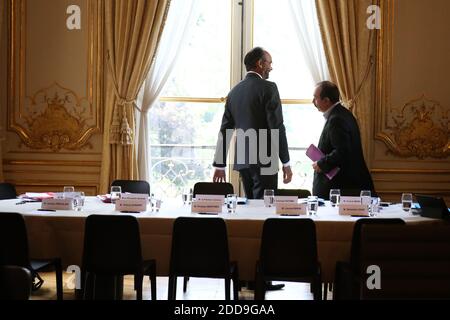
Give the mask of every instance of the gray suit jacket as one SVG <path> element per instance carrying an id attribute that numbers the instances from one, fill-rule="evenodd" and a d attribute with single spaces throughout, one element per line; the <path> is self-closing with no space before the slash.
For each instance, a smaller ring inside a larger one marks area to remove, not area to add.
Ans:
<path id="1" fill-rule="evenodd" d="M 356 120 L 351 112 L 339 103 L 331 112 L 325 124 L 320 138 L 318 147 L 326 156 L 317 162 L 323 173 L 314 173 L 313 194 L 325 199 L 329 198 L 329 189 L 368 190 L 375 191 L 372 179 L 364 159 L 360 135 L 359 127 Z M 340 171 L 332 180 L 328 180 L 324 173 L 326 173 L 336 167 L 340 167 Z"/>
<path id="2" fill-rule="evenodd" d="M 249 168 L 250 165 L 257 165 L 261 167 L 268 167 L 270 164 L 264 155 L 271 155 L 271 159 L 276 159 L 276 166 L 278 169 L 278 156 L 282 163 L 286 163 L 290 160 L 286 135 L 283 119 L 281 102 L 276 84 L 270 81 L 264 80 L 256 74 L 252 73 L 248 73 L 245 78 L 232 89 L 228 95 L 225 108 L 216 148 L 216 152 L 213 165 L 216 167 L 226 167 L 226 157 L 231 137 L 230 132 L 235 129 L 240 129 L 237 133 L 241 131 L 247 133 L 245 140 L 248 143 L 238 143 L 236 147 L 235 158 L 233 169 L 238 170 Z M 278 139 L 271 139 L 271 137 L 276 131 L 271 130 L 278 129 Z M 263 136 L 266 131 L 266 137 Z"/>

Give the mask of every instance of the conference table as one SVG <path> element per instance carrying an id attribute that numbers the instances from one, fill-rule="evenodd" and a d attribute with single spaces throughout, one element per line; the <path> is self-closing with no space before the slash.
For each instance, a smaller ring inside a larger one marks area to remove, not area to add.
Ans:
<path id="1" fill-rule="evenodd" d="M 125 213 L 134 216 L 139 220 L 143 259 L 156 259 L 157 265 L 157 274 L 161 276 L 168 276 L 173 222 L 179 216 L 206 218 L 218 216 L 226 221 L 231 259 L 238 262 L 240 277 L 243 281 L 254 279 L 255 264 L 259 255 L 260 240 L 264 219 L 278 217 L 285 219 L 302 219 L 309 218 L 315 221 L 316 229 L 319 260 L 321 264 L 323 282 L 333 282 L 335 265 L 337 261 L 344 261 L 349 259 L 353 226 L 358 217 L 339 215 L 338 208 L 332 206 L 327 202 L 319 208 L 316 215 L 286 216 L 277 215 L 274 207 L 266 208 L 262 200 L 250 200 L 244 205 L 238 205 L 236 213 L 232 214 L 227 213 L 225 206 L 219 215 L 210 215 L 191 213 L 190 205 L 183 205 L 181 200 L 164 200 L 159 212 Z M 17 212 L 23 214 L 26 224 L 31 258 L 61 257 L 64 266 L 75 265 L 81 266 L 83 246 L 85 218 L 91 214 L 122 215 L 126 214 L 116 211 L 113 204 L 103 203 L 98 197 L 86 197 L 85 205 L 82 211 L 67 211 L 59 210 L 52 212 L 38 211 L 42 203 L 36 202 L 20 204 L 21 199 L 0 200 L 0 212 Z M 383 218 L 402 218 L 408 223 L 435 223 L 439 220 L 426 218 L 402 211 L 401 204 L 395 204 L 384 208 L 372 219 Z"/>

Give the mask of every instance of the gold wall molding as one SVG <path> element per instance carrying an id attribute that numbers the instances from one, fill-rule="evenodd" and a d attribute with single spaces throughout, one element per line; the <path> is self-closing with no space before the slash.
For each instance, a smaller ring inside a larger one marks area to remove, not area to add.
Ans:
<path id="1" fill-rule="evenodd" d="M 391 168 L 393 169 L 387 168 L 374 168 L 369 171 L 373 174 L 422 174 L 426 174 L 441 175 L 450 174 L 450 170 L 432 169 L 397 169 Z"/>
<path id="2" fill-rule="evenodd" d="M 3 160 L 3 166 L 12 166 L 16 165 L 17 166 L 21 165 L 30 166 L 53 166 L 58 167 L 62 166 L 63 167 L 69 166 L 92 167 L 101 167 L 101 161 L 86 161 L 82 160 L 78 161 L 73 161 L 53 160 Z"/>
<path id="3" fill-rule="evenodd" d="M 21 144 L 31 149 L 40 150 L 46 150 L 51 153 L 67 150 L 93 149 L 89 139 L 93 134 L 102 132 L 103 72 L 103 1 L 89 0 L 83 0 L 77 1 L 86 8 L 83 12 L 83 17 L 86 21 L 87 30 L 83 32 L 87 35 L 82 41 L 84 47 L 85 41 L 88 51 L 80 47 L 78 55 L 86 55 L 87 64 L 80 65 L 78 70 L 83 70 L 80 74 L 85 73 L 87 77 L 76 81 L 78 87 L 85 87 L 83 94 L 77 94 L 75 90 L 59 85 L 70 79 L 70 73 L 61 73 L 63 79 L 57 79 L 49 86 L 50 82 L 43 80 L 44 74 L 29 73 L 30 66 L 27 65 L 27 56 L 54 56 L 58 54 L 33 39 L 32 49 L 27 46 L 27 30 L 34 27 L 30 24 L 37 19 L 27 19 L 27 4 L 31 0 L 9 0 L 10 26 L 8 57 L 8 125 L 8 130 L 17 133 L 21 140 Z M 55 35 L 48 34 L 49 37 L 55 36 L 60 37 L 70 33 L 61 33 L 65 26 L 61 25 L 61 30 L 55 30 Z M 41 89 L 30 92 L 30 82 L 35 88 L 38 84 Z M 55 70 L 59 70 L 63 65 L 55 63 Z M 61 45 L 64 48 L 64 41 L 60 41 Z M 60 60 L 64 61 L 64 55 Z"/>
<path id="4" fill-rule="evenodd" d="M 381 4 L 383 22 L 382 27 L 378 33 L 377 46 L 378 61 L 377 66 L 375 125 L 375 138 L 383 142 L 388 148 L 387 152 L 402 158 L 416 157 L 420 160 L 428 158 L 442 159 L 450 156 L 450 131 L 449 122 L 450 106 L 443 106 L 437 101 L 430 98 L 423 94 L 419 97 L 408 101 L 401 107 L 392 105 L 392 86 L 394 59 L 394 49 L 398 50 L 394 42 L 396 23 L 395 19 L 398 2 L 394 0 L 383 0 Z"/>

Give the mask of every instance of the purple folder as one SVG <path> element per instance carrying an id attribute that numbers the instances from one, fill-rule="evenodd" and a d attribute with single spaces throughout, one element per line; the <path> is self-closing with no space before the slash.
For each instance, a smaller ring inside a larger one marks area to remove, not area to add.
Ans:
<path id="1" fill-rule="evenodd" d="M 313 161 L 317 161 L 323 158 L 325 156 L 324 155 L 321 150 L 314 145 L 312 143 L 306 151 L 306 155 Z M 331 180 L 333 179 L 335 175 L 339 172 L 340 168 L 339 167 L 335 167 L 327 173 L 325 174 L 328 179 Z"/>

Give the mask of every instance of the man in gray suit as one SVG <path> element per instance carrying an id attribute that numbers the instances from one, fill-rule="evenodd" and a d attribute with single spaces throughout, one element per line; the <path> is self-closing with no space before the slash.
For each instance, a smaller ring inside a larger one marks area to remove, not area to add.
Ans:
<path id="1" fill-rule="evenodd" d="M 245 55 L 244 62 L 247 72 L 246 78 L 236 85 L 228 94 L 216 149 L 213 166 L 216 168 L 213 179 L 214 182 L 226 182 L 225 172 L 227 151 L 231 139 L 231 135 L 235 130 L 236 136 L 236 149 L 233 169 L 239 171 L 244 187 L 247 198 L 252 199 L 261 199 L 265 189 L 277 189 L 278 183 L 278 156 L 283 165 L 283 183 L 290 183 L 292 176 L 288 147 L 283 119 L 281 102 L 276 84 L 267 80 L 272 69 L 272 59 L 270 54 L 261 47 L 255 47 Z"/>
<path id="2" fill-rule="evenodd" d="M 350 111 L 340 104 L 339 99 L 340 95 L 338 87 L 333 83 L 328 81 L 324 81 L 317 84 L 314 94 L 313 103 L 321 113 L 322 112 L 326 120 L 319 142 L 318 147 L 325 156 L 318 161 L 313 163 L 314 174 L 313 189 L 313 194 L 325 199 L 329 198 L 330 189 L 344 189 L 350 191 L 370 190 L 375 193 L 373 182 L 370 174 L 364 159 L 358 123 L 353 115 Z M 340 167 L 339 171 L 330 181 L 325 174 L 336 167 Z"/>

